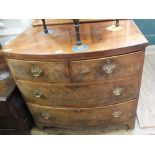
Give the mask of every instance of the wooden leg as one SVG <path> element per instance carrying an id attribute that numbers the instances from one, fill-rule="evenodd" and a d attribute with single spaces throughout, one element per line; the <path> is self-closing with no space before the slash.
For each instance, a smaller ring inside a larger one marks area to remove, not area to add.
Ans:
<path id="1" fill-rule="evenodd" d="M 127 124 L 129 129 L 133 129 L 135 126 L 135 118 L 129 121 L 128 122 Z"/>
<path id="2" fill-rule="evenodd" d="M 40 123 L 37 122 L 35 123 L 38 129 L 43 130 L 44 129 L 44 125 Z"/>

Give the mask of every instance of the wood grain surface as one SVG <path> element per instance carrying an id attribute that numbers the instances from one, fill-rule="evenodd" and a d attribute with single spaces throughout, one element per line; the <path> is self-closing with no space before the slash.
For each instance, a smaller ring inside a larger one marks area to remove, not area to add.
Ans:
<path id="1" fill-rule="evenodd" d="M 49 126 L 72 128 L 94 126 L 110 124 L 127 124 L 130 129 L 134 127 L 135 116 L 139 94 L 140 84 L 143 66 L 145 48 L 148 42 L 132 20 L 120 20 L 120 26 L 116 29 L 114 21 L 107 21 L 87 23 L 80 23 L 80 33 L 82 42 L 90 47 L 86 51 L 74 52 L 72 49 L 76 42 L 75 31 L 72 24 L 48 26 L 48 29 L 54 30 L 52 34 L 44 34 L 41 26 L 29 28 L 22 34 L 9 44 L 2 50 L 4 56 L 20 90 L 32 114 L 36 124 L 39 127 Z M 110 29 L 114 26 L 115 29 Z"/>
<path id="2" fill-rule="evenodd" d="M 138 76 L 136 77 L 128 78 L 120 80 L 108 82 L 87 83 L 81 84 L 80 83 L 74 84 L 59 85 L 57 84 L 54 85 L 45 83 L 35 83 L 31 82 L 17 81 L 17 84 L 19 88 L 27 102 L 36 104 L 41 105 L 43 105 L 55 107 L 96 107 L 104 105 L 108 105 L 115 104 L 137 98 L 138 92 L 139 94 L 139 89 L 140 77 Z M 113 91 L 118 88 L 119 88 L 123 89 L 120 95 L 114 95 Z M 41 95 L 40 97 L 34 95 L 34 93 L 40 91 L 38 92 L 42 94 Z"/>
<path id="3" fill-rule="evenodd" d="M 127 54 L 116 56 L 103 58 L 97 59 L 93 59 L 77 61 L 71 61 L 72 68 L 73 74 L 73 78 L 75 82 L 82 82 L 91 81 L 102 80 L 106 81 L 109 80 L 121 79 L 127 77 L 129 77 L 141 74 L 143 66 L 144 58 L 144 52 L 137 52 L 135 53 Z M 109 65 L 113 65 L 114 67 L 111 71 L 111 73 L 106 72 L 104 69 L 105 66 L 109 66 L 112 67 Z"/>
<path id="4" fill-rule="evenodd" d="M 44 123 L 44 126 L 51 126 L 71 128 L 81 128 L 91 126 L 101 126 L 107 124 L 128 124 L 129 122 L 129 127 L 131 127 L 131 121 L 132 121 L 132 126 L 133 127 L 135 122 L 131 120 L 135 119 L 137 102 L 136 100 L 131 100 L 131 101 L 123 103 L 118 104 L 113 106 L 114 105 L 109 106 L 94 108 L 86 108 L 80 109 L 72 108 L 74 109 L 60 108 L 53 108 L 49 107 L 39 106 L 32 104 L 28 104 L 28 106 L 30 110 L 33 114 L 35 121 L 38 122 Z M 114 112 L 118 112 L 120 113 L 119 117 L 114 117 Z M 45 114 L 47 115 L 48 113 L 48 117 L 46 116 L 45 118 Z"/>
<path id="5" fill-rule="evenodd" d="M 33 61 L 27 61 L 12 59 L 6 59 L 7 62 L 9 66 L 12 73 L 16 79 L 33 81 L 36 82 L 45 82 L 50 83 L 55 82 L 53 83 L 60 82 L 70 82 L 70 77 L 69 70 L 67 62 L 51 62 Z M 32 72 L 34 70 L 41 70 L 41 72 L 39 76 L 35 76 Z"/>
<path id="6" fill-rule="evenodd" d="M 73 25 L 60 25 L 49 27 L 49 29 L 53 29 L 54 33 L 47 35 L 43 33 L 42 27 L 28 28 L 27 30 L 14 40 L 2 50 L 3 54 L 7 57 L 19 59 L 27 59 L 31 60 L 38 59 L 44 60 L 44 61 L 52 59 L 56 60 L 69 59 L 69 60 L 74 59 L 81 59 L 96 57 L 100 57 L 116 55 L 121 54 L 128 53 L 144 49 L 147 45 L 147 41 L 138 28 L 132 20 L 122 20 L 120 22 L 121 30 L 114 32 L 106 29 L 115 23 L 112 21 L 103 22 L 95 23 L 87 23 L 81 24 L 80 29 L 81 39 L 83 43 L 88 45 L 90 47 L 86 51 L 74 52 L 72 49 L 76 42 L 76 39 Z"/>

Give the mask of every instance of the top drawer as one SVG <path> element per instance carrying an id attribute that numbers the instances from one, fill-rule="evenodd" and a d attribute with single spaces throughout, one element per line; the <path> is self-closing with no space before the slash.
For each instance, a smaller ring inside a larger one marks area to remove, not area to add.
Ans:
<path id="1" fill-rule="evenodd" d="M 27 61 L 10 59 L 6 59 L 8 63 L 10 69 L 13 75 L 16 79 L 22 80 L 26 80 L 40 82 L 70 82 L 70 78 L 69 73 L 67 62 L 50 62 L 32 61 Z"/>
<path id="2" fill-rule="evenodd" d="M 72 61 L 72 65 L 73 75 L 74 81 L 79 82 L 86 81 L 105 80 L 111 80 L 116 79 L 133 76 L 140 74 L 142 72 L 144 57 L 144 52 L 142 51 L 138 52 L 129 54 L 122 55 L 109 57 L 96 59 L 86 60 L 76 61 Z"/>

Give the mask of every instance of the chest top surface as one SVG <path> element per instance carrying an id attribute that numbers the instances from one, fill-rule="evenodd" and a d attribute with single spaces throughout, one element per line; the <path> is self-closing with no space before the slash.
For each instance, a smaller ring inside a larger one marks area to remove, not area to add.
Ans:
<path id="1" fill-rule="evenodd" d="M 43 33 L 43 29 L 42 26 L 35 27 L 29 28 L 23 33 L 10 43 L 2 50 L 3 54 L 7 57 L 21 59 L 69 59 L 102 56 L 108 56 L 115 55 L 132 52 L 139 50 L 143 50 L 147 45 L 147 41 L 143 35 L 135 24 L 132 20 L 120 20 L 120 25 L 121 29 L 117 31 L 110 30 L 111 26 L 116 23 L 113 21 L 106 21 L 94 23 L 88 23 L 80 24 L 80 33 L 81 39 L 83 43 L 88 45 L 89 47 L 88 49 L 82 52 L 74 52 L 72 49 L 76 42 L 75 30 L 73 24 L 61 25 L 52 26 L 48 26 L 48 30 L 55 30 L 52 34 L 47 35 Z"/>

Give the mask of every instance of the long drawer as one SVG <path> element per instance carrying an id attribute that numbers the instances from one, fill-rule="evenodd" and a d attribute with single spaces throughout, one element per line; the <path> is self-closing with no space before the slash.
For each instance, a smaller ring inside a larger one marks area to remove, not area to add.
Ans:
<path id="1" fill-rule="evenodd" d="M 22 81 L 17 80 L 17 84 L 24 97 L 27 102 L 32 103 L 39 105 L 49 106 L 56 107 L 93 107 L 107 105 L 115 104 L 117 103 L 126 101 L 137 98 L 139 91 L 139 85 L 140 77 L 138 76 L 136 77 L 128 78 L 120 80 L 108 82 L 103 82 L 79 84 L 64 84 L 66 85 L 59 84 L 55 85 L 43 83 L 37 83 Z"/>
<path id="2" fill-rule="evenodd" d="M 144 52 L 140 51 L 135 53 L 127 54 L 116 56 L 109 57 L 96 59 L 86 60 L 77 61 L 73 61 L 71 62 L 73 73 L 73 78 L 75 82 L 95 81 L 98 80 L 110 80 L 121 79 L 125 77 L 135 76 L 136 75 L 141 74 L 143 65 L 144 57 Z"/>
<path id="3" fill-rule="evenodd" d="M 80 108 L 82 109 L 74 108 L 54 108 L 42 106 L 38 106 L 33 104 L 28 104 L 29 109 L 32 113 L 33 117 L 36 122 L 40 122 L 49 125 L 47 126 L 63 127 L 70 128 L 79 127 L 98 126 L 106 124 L 113 124 L 126 123 L 135 117 L 136 113 L 137 100 L 133 100 L 128 102 L 122 103 L 116 105 L 106 106 L 95 108 Z"/>
<path id="4" fill-rule="evenodd" d="M 67 62 L 51 62 L 33 61 L 29 61 L 10 59 L 6 59 L 10 69 L 13 74 L 13 75 L 16 79 L 33 81 L 34 82 L 45 82 L 50 83 L 61 82 L 70 82 L 70 78 L 68 66 Z"/>

